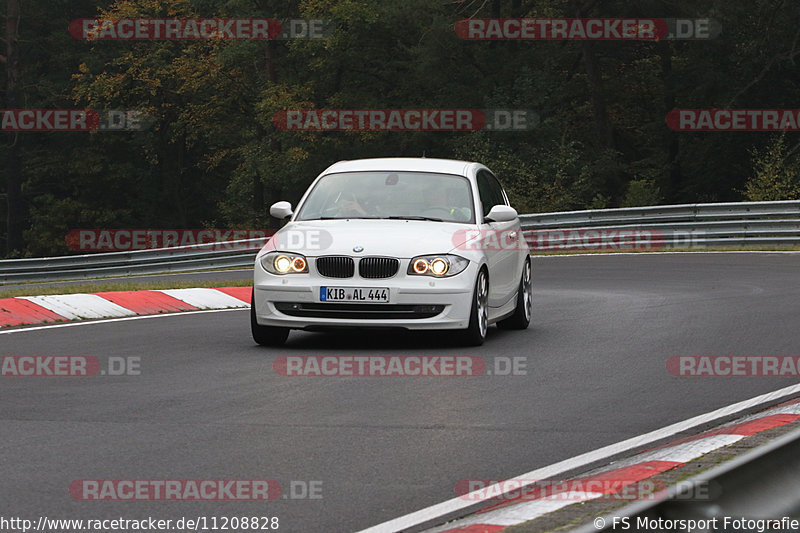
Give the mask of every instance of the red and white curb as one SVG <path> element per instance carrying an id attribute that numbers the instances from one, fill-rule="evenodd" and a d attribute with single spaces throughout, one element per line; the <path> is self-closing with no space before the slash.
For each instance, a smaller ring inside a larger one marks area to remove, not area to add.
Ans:
<path id="1" fill-rule="evenodd" d="M 117 318 L 159 314 L 172 312 L 238 308 L 246 308 L 250 306 L 251 287 L 224 287 L 222 288 L 197 288 L 162 290 L 124 291 L 44 296 L 29 296 L 0 299 L 0 328 L 5 327 L 87 319 Z"/>
<path id="2" fill-rule="evenodd" d="M 629 486 L 668 470 L 679 467 L 708 453 L 763 431 L 791 423 L 800 419 L 800 400 L 794 400 L 697 435 L 676 440 L 663 446 L 641 452 L 632 457 L 594 471 L 583 477 L 558 482 L 558 486 L 567 486 L 565 490 L 552 492 L 540 498 L 526 494 L 515 500 L 507 500 L 483 509 L 471 515 L 425 531 L 425 533 L 496 533 L 508 527 L 524 523 L 567 506 L 617 494 Z M 569 490 L 569 487 L 604 487 L 602 492 Z"/>

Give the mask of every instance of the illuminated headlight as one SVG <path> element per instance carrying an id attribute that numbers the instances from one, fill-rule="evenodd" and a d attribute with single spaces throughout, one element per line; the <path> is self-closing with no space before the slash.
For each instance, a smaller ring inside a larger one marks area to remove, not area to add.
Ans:
<path id="1" fill-rule="evenodd" d="M 271 273 L 281 275 L 285 274 L 304 273 L 308 273 L 307 261 L 304 255 L 280 252 L 272 252 L 265 255 L 261 258 L 261 264 L 265 270 Z"/>
<path id="2" fill-rule="evenodd" d="M 441 255 L 430 255 L 414 257 L 410 262 L 407 273 L 409 275 L 425 275 L 435 277 L 448 277 L 456 275 L 466 269 L 469 264 L 468 260 L 459 256 L 447 254 Z"/>

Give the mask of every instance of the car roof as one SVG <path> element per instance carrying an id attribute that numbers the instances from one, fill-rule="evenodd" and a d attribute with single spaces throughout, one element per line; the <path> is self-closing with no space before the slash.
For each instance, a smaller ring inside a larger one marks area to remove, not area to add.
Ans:
<path id="1" fill-rule="evenodd" d="M 326 174 L 342 172 L 371 171 L 409 171 L 443 173 L 467 176 L 467 169 L 472 165 L 478 165 L 478 163 L 446 159 L 426 158 L 372 158 L 337 162 L 326 169 L 322 174 Z"/>

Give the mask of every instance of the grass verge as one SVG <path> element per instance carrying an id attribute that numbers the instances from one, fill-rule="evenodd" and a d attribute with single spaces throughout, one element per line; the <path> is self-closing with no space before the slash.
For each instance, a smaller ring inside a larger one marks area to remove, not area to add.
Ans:
<path id="1" fill-rule="evenodd" d="M 84 284 L 48 286 L 44 287 L 28 287 L 5 290 L 0 289 L 0 298 L 7 298 L 21 296 L 36 296 L 104 292 L 170 289 L 191 288 L 208 288 L 242 286 L 252 286 L 252 280 L 233 279 L 229 280 L 222 280 L 204 281 L 200 280 L 190 281 L 137 282 L 101 283 L 94 283 L 88 282 Z"/>

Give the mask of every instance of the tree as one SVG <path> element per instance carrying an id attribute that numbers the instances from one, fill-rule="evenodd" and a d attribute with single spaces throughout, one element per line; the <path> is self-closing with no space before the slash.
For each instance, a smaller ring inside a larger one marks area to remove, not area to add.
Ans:
<path id="1" fill-rule="evenodd" d="M 797 153 L 800 148 L 800 143 L 789 149 L 786 144 L 786 134 L 776 137 L 765 149 L 753 149 L 752 154 L 755 175 L 746 184 L 745 195 L 748 200 L 759 201 L 795 200 L 800 199 L 800 158 Z"/>

